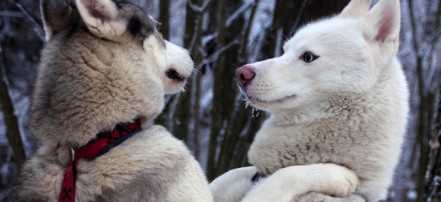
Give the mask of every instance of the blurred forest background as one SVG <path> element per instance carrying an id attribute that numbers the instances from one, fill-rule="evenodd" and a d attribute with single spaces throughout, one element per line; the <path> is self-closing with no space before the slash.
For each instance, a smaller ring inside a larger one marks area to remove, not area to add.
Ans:
<path id="1" fill-rule="evenodd" d="M 234 77 L 234 70 L 244 64 L 277 56 L 282 53 L 281 46 L 299 27 L 313 20 L 336 14 L 342 10 L 350 0 L 173 0 L 133 0 L 147 12 L 162 23 L 162 32 L 165 38 L 190 50 L 195 56 L 195 65 L 197 69 L 187 87 L 187 92 L 179 95 L 167 97 L 165 111 L 154 121 L 165 126 L 177 137 L 186 143 L 200 162 L 210 180 L 233 168 L 247 165 L 247 151 L 266 114 L 245 105 L 244 98 L 238 91 Z M 441 69 L 440 64 L 441 0 L 401 0 L 402 14 L 402 31 L 399 55 L 406 73 L 411 93 L 411 109 L 410 120 L 400 163 L 397 168 L 394 184 L 391 188 L 388 201 L 441 201 L 441 156 L 440 151 L 441 119 Z M 45 41 L 39 9 L 39 0 L 0 0 L 0 7 L 0 201 L 5 197 L 16 177 L 18 170 L 26 158 L 32 155 L 38 144 L 28 127 L 28 112 L 41 49 Z"/>

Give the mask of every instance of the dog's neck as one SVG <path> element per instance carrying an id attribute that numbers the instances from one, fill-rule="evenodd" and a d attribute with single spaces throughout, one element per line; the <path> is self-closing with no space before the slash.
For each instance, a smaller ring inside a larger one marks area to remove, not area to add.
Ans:
<path id="1" fill-rule="evenodd" d="M 112 132 L 117 130 L 121 132 L 122 131 L 123 132 L 124 130 L 129 131 L 128 129 L 122 129 L 120 128 L 124 126 L 124 123 L 120 123 L 116 124 L 112 127 L 93 134 L 89 140 L 85 143 L 81 145 L 75 144 L 73 144 L 69 142 L 59 142 L 55 145 L 52 146 L 55 147 L 55 154 L 58 160 L 61 165 L 67 165 L 69 161 L 71 158 L 71 153 L 72 149 L 77 149 L 87 145 L 87 144 L 92 142 L 98 138 L 108 135 L 110 139 L 111 138 L 115 139 L 115 137 L 112 137 Z M 136 119 L 136 122 L 138 126 L 144 128 L 148 127 L 148 125 L 147 120 L 140 118 L 141 119 Z"/>
<path id="2" fill-rule="evenodd" d="M 367 95 L 355 94 L 345 94 L 347 95 L 342 95 L 330 97 L 322 100 L 318 100 L 315 102 L 311 102 L 306 106 L 299 107 L 295 109 L 290 109 L 282 110 L 272 113 L 268 121 L 270 123 L 277 126 L 288 126 L 292 125 L 312 123 L 337 116 L 339 116 L 347 111 L 353 110 L 361 104 L 363 104 L 362 100 L 366 98 Z"/>
<path id="3" fill-rule="evenodd" d="M 309 106 L 307 107 L 299 110 L 295 109 L 288 110 L 275 112 L 276 113 L 271 113 L 271 117 L 269 118 L 268 122 L 277 126 L 284 126 L 297 125 L 297 124 L 313 122 L 319 119 L 331 117 L 331 114 L 321 112 L 325 111 L 320 108 L 313 106 Z"/>

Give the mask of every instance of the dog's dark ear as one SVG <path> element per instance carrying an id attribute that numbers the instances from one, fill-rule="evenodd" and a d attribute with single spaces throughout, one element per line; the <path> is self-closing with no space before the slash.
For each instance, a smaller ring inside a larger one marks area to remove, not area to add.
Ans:
<path id="1" fill-rule="evenodd" d="M 86 25 L 90 32 L 99 37 L 109 39 L 111 40 L 120 35 L 125 31 L 127 26 L 127 22 L 119 17 L 119 13 L 117 5 L 111 0 L 75 0 L 77 8 L 79 12 L 82 19 Z"/>
<path id="2" fill-rule="evenodd" d="M 391 42 L 396 44 L 397 47 L 399 38 L 401 15 L 400 10 L 400 5 L 399 0 L 380 0 L 367 14 L 364 18 L 365 23 L 366 22 L 367 26 L 364 31 L 365 36 L 372 40 L 383 43 L 389 43 Z"/>
<path id="3" fill-rule="evenodd" d="M 367 13 L 369 9 L 372 2 L 372 0 L 352 0 L 345 8 L 340 14 L 341 17 L 350 17 L 355 18 L 363 16 Z"/>
<path id="4" fill-rule="evenodd" d="M 46 39 L 49 41 L 53 36 L 71 26 L 73 15 L 73 8 L 68 4 L 69 0 L 40 0 L 40 7 L 42 15 L 43 23 L 46 34 Z"/>

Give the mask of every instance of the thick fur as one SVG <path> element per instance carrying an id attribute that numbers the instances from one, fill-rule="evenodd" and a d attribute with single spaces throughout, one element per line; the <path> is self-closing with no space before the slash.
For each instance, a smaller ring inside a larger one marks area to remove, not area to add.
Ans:
<path id="1" fill-rule="evenodd" d="M 257 171 L 256 167 L 249 167 L 234 169 L 224 174 L 213 181 L 210 185 L 210 189 L 216 202 L 230 202 L 241 201 L 245 202 L 268 201 L 290 201 L 294 198 L 306 199 L 304 201 L 312 201 L 302 195 L 310 192 L 318 192 L 314 197 L 328 197 L 328 195 L 318 193 L 324 193 L 337 196 L 348 196 L 349 201 L 363 201 L 361 197 L 351 196 L 359 183 L 358 177 L 351 171 L 344 167 L 333 164 L 312 164 L 303 166 L 290 166 L 278 170 L 270 176 L 262 178 L 255 184 L 250 180 Z"/>
<path id="2" fill-rule="evenodd" d="M 17 201 L 57 201 L 64 172 L 70 158 L 70 149 L 85 144 L 101 131 L 109 130 L 118 123 L 140 118 L 144 123 L 152 119 L 162 111 L 164 95 L 182 90 L 185 83 L 184 79 L 191 75 L 193 64 L 187 51 L 164 40 L 156 28 L 156 22 L 146 15 L 143 10 L 131 4 L 106 0 L 89 1 L 85 0 L 67 1 L 61 0 L 42 0 L 43 18 L 48 42 L 43 50 L 31 110 L 31 124 L 33 132 L 41 141 L 41 145 L 36 154 L 27 161 L 21 173 L 19 186 L 17 188 Z M 176 139 L 161 126 L 153 126 L 144 130 L 93 161 L 80 160 L 77 171 L 76 194 L 76 201 L 211 201 L 208 184 L 199 165 L 182 142 Z M 168 70 L 172 71 L 182 79 L 166 76 Z"/>
<path id="3" fill-rule="evenodd" d="M 322 163 L 332 163 L 344 166 L 354 171 L 361 181 L 357 191 L 358 197 L 341 199 L 316 193 L 307 194 L 301 197 L 294 197 L 294 201 L 359 201 L 361 196 L 369 202 L 385 199 L 398 161 L 407 121 L 408 107 L 408 89 L 403 71 L 396 57 L 398 48 L 400 24 L 400 6 L 398 0 L 381 0 L 368 12 L 371 0 L 353 0 L 340 15 L 307 25 L 300 30 L 284 45 L 284 54 L 279 57 L 248 65 L 244 68 L 252 69 L 255 75 L 248 85 L 242 86 L 242 91 L 254 107 L 267 111 L 272 115 L 264 124 L 258 133 L 248 153 L 249 161 L 260 172 L 266 174 L 276 173 L 279 169 L 289 166 Z M 293 184 L 282 189 L 288 192 L 316 182 L 312 181 L 302 185 Z M 312 62 L 304 58 L 309 52 L 316 56 Z"/>
<path id="4" fill-rule="evenodd" d="M 42 0 L 41 5 L 44 26 L 48 42 L 43 50 L 31 110 L 31 126 L 34 133 L 41 140 L 41 145 L 35 155 L 27 161 L 20 175 L 20 181 L 14 192 L 13 201 L 57 201 L 65 169 L 70 159 L 70 149 L 85 144 L 101 131 L 110 130 L 116 123 L 129 121 L 140 117 L 144 123 L 152 119 L 162 110 L 164 94 L 182 91 L 186 79 L 192 72 L 193 63 L 185 50 L 164 40 L 156 28 L 156 22 L 149 17 L 139 8 L 131 4 L 109 0 Z M 153 126 L 144 130 L 93 161 L 80 161 L 77 170 L 76 201 L 212 201 L 207 182 L 199 166 L 182 142 L 175 139 L 162 126 Z M 326 184 L 330 194 L 345 194 L 354 190 L 358 181 L 354 173 L 342 167 L 333 165 L 321 167 L 327 177 L 316 178 L 317 185 L 323 183 L 323 179 L 339 176 L 337 189 L 333 184 Z M 293 173 L 292 177 L 287 180 L 281 175 L 275 174 L 255 187 L 269 187 L 276 182 L 284 186 L 299 178 L 299 168 L 287 167 L 278 173 Z M 249 181 L 255 170 L 251 169 L 241 173 L 241 177 Z M 286 193 L 272 194 L 272 198 L 286 197 Z M 260 199 L 259 195 L 251 195 L 248 199 L 255 201 Z M 307 189 L 320 191 L 324 188 L 318 187 Z M 220 195 L 224 190 L 217 190 L 214 195 Z"/>

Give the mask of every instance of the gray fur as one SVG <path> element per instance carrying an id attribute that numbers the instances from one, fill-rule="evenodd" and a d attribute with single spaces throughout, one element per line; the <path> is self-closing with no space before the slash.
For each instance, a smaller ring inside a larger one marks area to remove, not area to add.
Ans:
<path id="1" fill-rule="evenodd" d="M 193 65 L 187 51 L 162 39 L 156 27 L 156 22 L 144 13 L 139 7 L 126 3 L 116 3 L 110 0 L 96 0 L 92 7 L 90 2 L 82 0 L 72 1 L 72 4 L 64 4 L 62 0 L 43 0 L 42 3 L 48 42 L 43 50 L 31 108 L 31 128 L 42 143 L 35 155 L 27 161 L 20 175 L 19 183 L 15 191 L 16 201 L 57 201 L 64 173 L 70 158 L 70 149 L 85 144 L 101 131 L 111 130 L 118 122 L 128 122 L 139 117 L 143 124 L 154 119 L 163 109 L 165 93 L 176 93 L 183 89 L 185 81 L 174 81 L 166 77 L 166 72 L 171 66 L 186 79 L 190 75 Z M 161 126 L 152 126 L 145 129 L 103 155 L 92 161 L 80 160 L 77 169 L 76 192 L 76 201 L 211 201 L 208 184 L 199 165 L 182 142 L 176 139 Z M 68 21 L 60 19 L 66 11 L 72 12 Z"/>

